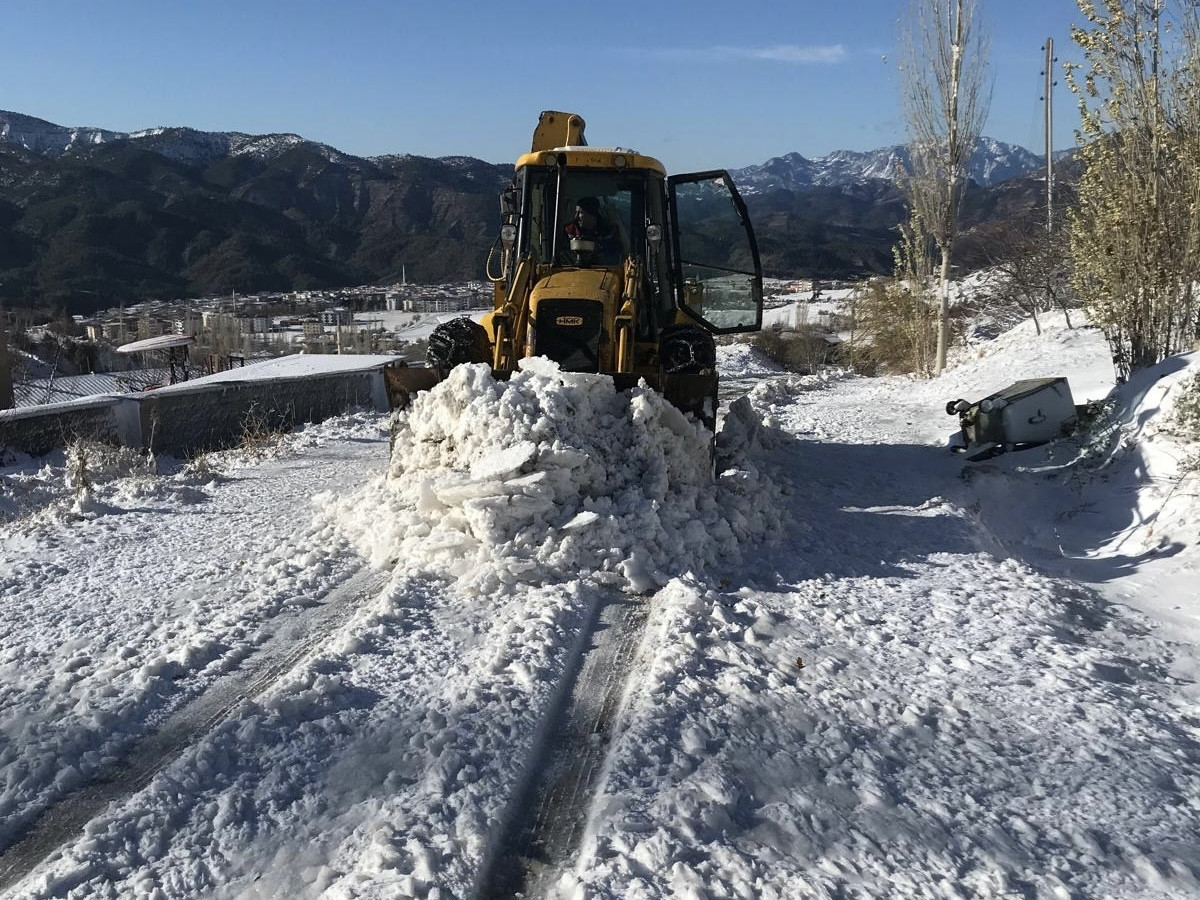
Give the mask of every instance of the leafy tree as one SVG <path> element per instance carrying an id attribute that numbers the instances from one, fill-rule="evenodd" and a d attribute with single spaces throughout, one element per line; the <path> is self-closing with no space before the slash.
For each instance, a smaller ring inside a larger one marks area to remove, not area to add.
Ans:
<path id="1" fill-rule="evenodd" d="M 1088 25 L 1073 27 L 1073 38 L 1082 50 L 1088 66 L 1067 64 L 1067 81 L 1078 102 L 1081 116 L 1080 139 L 1083 167 L 1076 206 L 1069 212 L 1069 237 L 1074 266 L 1073 283 L 1091 317 L 1107 336 L 1119 380 L 1190 346 L 1197 329 L 1196 283 L 1200 273 L 1200 66 L 1196 9 L 1191 3 L 1162 0 L 1076 0 Z"/>
<path id="2" fill-rule="evenodd" d="M 990 102 L 990 85 L 986 80 L 986 41 L 977 21 L 978 0 L 912 0 L 901 38 L 903 103 L 908 128 L 911 170 L 904 187 L 915 220 L 919 218 L 921 231 L 928 234 L 940 253 L 937 343 L 933 369 L 938 375 L 945 367 L 949 330 L 949 281 L 951 261 L 958 230 L 958 219 L 970 157 L 982 130 Z"/>

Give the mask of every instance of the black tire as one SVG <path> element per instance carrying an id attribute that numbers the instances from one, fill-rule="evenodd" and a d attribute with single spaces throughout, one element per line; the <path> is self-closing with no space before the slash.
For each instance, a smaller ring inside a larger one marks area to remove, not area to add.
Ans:
<path id="1" fill-rule="evenodd" d="M 699 326 L 683 324 L 678 324 L 665 327 L 660 337 L 659 350 L 659 360 L 662 371 L 667 374 L 696 374 L 716 370 L 716 357 L 715 342 L 711 334 Z"/>
<path id="2" fill-rule="evenodd" d="M 428 367 L 446 370 L 462 363 L 485 363 L 491 361 L 491 348 L 487 333 L 483 326 L 467 317 L 460 317 L 437 325 L 428 339 L 426 358 Z"/>

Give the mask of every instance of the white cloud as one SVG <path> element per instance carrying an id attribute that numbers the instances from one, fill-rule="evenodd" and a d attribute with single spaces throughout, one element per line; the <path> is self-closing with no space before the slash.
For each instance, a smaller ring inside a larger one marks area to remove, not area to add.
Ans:
<path id="1" fill-rule="evenodd" d="M 647 56 L 670 61 L 686 61 L 715 60 L 719 61 L 760 60 L 793 64 L 835 64 L 843 61 L 849 56 L 846 47 L 840 44 L 821 46 L 778 45 L 766 47 L 748 47 L 716 46 L 708 48 L 683 48 L 648 51 Z"/>

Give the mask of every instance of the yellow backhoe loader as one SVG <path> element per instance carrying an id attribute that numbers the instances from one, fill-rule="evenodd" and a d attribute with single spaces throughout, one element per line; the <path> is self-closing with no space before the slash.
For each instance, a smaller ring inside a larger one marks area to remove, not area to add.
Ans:
<path id="1" fill-rule="evenodd" d="M 589 148 L 584 137 L 585 120 L 571 112 L 542 112 L 529 151 L 516 161 L 514 182 L 501 194 L 501 227 L 486 264 L 494 290 L 494 309 L 479 322 L 464 317 L 440 324 L 430 337 L 426 368 L 391 369 L 389 388 L 400 401 L 437 383 L 458 363 L 489 363 L 497 378 L 506 378 L 525 356 L 545 356 L 558 362 L 563 370 L 611 375 L 616 390 L 627 390 L 643 379 L 670 402 L 714 427 L 717 401 L 714 335 L 759 330 L 762 318 L 762 276 L 757 246 L 746 208 L 727 171 L 719 170 L 668 177 L 660 161 L 625 148 Z"/>

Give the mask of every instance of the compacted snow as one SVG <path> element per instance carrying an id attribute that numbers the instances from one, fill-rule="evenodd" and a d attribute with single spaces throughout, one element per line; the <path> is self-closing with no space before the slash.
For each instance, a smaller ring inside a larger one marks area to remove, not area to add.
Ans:
<path id="1" fill-rule="evenodd" d="M 615 596 L 636 595 L 647 613 L 577 854 L 552 871 L 550 894 L 566 898 L 1040 897 L 1150 898 L 1200 896 L 1200 697 L 1196 690 L 1196 478 L 1178 465 L 1187 453 L 1165 426 L 1192 359 L 1182 356 L 1114 391 L 1103 339 L 1055 320 L 977 343 L 938 381 L 781 373 L 740 344 L 721 349 L 722 373 L 748 396 L 725 410 L 714 456 L 708 435 L 648 390 L 617 396 L 605 381 L 533 360 L 507 383 L 466 365 L 392 421 L 364 413 L 309 427 L 270 446 L 213 454 L 185 465 L 90 448 L 47 460 L 8 460 L 0 480 L 0 888 L 4 898 L 470 898 L 484 896 L 528 795 L 565 685 L 593 644 L 590 622 Z M 971 465 L 947 451 L 947 399 L 977 399 L 1021 378 L 1068 375 L 1077 402 L 1106 399 L 1088 436 Z"/>

